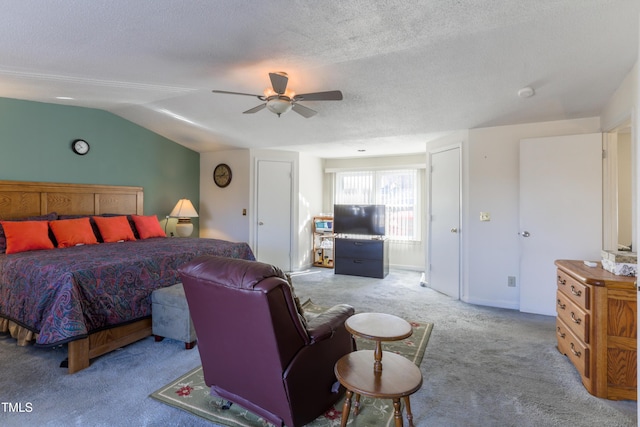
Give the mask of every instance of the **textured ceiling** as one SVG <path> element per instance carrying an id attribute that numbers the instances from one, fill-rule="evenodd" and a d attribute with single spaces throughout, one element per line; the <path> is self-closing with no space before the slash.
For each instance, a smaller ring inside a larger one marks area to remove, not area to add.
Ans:
<path id="1" fill-rule="evenodd" d="M 199 152 L 237 147 L 298 149 L 329 157 L 423 152 L 426 140 L 459 129 L 596 116 L 637 61 L 640 0 L 391 0 L 387 1 L 185 0 L 25 0 L 5 4 L 0 18 L 0 96 L 105 109 Z M 261 103 L 255 98 L 211 93 L 213 89 L 259 94 L 270 85 L 268 72 L 285 70 L 289 75 L 289 87 L 300 93 L 339 89 L 344 93 L 344 101 L 309 101 L 300 103 L 319 112 L 309 120 L 291 111 L 279 118 L 266 109 L 254 114 L 241 113 Z M 529 84 L 537 94 L 527 100 L 517 97 L 517 90 Z"/>

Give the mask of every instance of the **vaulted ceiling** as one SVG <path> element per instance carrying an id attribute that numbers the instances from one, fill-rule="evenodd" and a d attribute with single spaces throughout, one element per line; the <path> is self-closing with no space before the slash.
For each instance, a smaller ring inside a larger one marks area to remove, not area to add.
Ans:
<path id="1" fill-rule="evenodd" d="M 426 140 L 460 129 L 597 116 L 638 59 L 639 0 L 387 0 L 316 1 L 290 0 L 145 0 L 23 0 L 5 4 L 0 15 L 0 97 L 105 109 L 199 152 L 237 147 L 298 149 L 327 157 L 412 153 L 423 151 Z M 256 98 L 212 93 L 212 89 L 259 94 L 271 85 L 268 72 L 283 71 L 289 75 L 289 87 L 299 93 L 341 89 L 344 100 L 300 102 L 319 113 L 308 119 L 291 111 L 279 117 L 265 109 L 254 114 L 242 114 L 262 102 Z M 519 98 L 516 92 L 527 85 L 536 91 L 532 98 Z"/>

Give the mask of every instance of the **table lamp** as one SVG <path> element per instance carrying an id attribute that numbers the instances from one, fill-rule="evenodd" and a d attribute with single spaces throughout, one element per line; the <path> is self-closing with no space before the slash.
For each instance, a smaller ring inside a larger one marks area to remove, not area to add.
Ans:
<path id="1" fill-rule="evenodd" d="M 176 225 L 176 232 L 179 237 L 189 237 L 192 233 L 193 229 L 193 225 L 191 222 L 191 217 L 198 217 L 198 214 L 190 200 L 186 199 L 180 199 L 170 214 L 170 217 L 178 218 L 178 221 Z"/>

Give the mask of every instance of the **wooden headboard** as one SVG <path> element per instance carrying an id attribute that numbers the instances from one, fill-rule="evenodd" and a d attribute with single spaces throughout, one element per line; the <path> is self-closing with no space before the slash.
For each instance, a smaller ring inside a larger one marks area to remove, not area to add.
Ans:
<path id="1" fill-rule="evenodd" d="M 13 181 L 0 181 L 0 219 L 12 219 L 30 216 L 36 216 L 54 212 L 63 215 L 98 215 L 107 213 L 143 215 L 143 187 L 79 184 Z"/>

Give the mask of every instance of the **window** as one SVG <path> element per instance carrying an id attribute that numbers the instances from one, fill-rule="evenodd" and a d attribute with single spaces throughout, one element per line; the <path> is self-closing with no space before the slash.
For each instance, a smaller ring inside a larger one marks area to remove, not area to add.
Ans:
<path id="1" fill-rule="evenodd" d="M 419 186 L 419 174 L 417 169 L 401 169 L 395 170 L 361 171 L 336 172 L 335 181 L 334 200 L 335 204 L 384 204 L 386 208 L 385 222 L 386 235 L 389 239 L 404 241 L 420 241 Z"/>

